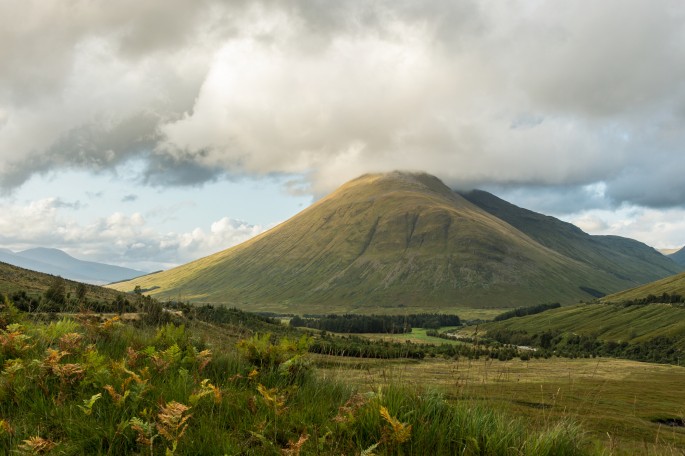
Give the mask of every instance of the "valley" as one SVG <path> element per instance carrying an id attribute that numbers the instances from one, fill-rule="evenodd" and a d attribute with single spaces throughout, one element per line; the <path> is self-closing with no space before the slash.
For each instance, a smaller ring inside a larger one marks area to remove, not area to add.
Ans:
<path id="1" fill-rule="evenodd" d="M 627 238 L 588 235 L 571 224 L 512 205 L 484 191 L 456 193 L 432 175 L 396 172 L 358 177 L 279 226 L 239 245 L 170 270 L 100 287 L 0 263 L 0 362 L 0 447 L 4 452 L 87 454 L 404 454 L 645 455 L 670 454 L 684 447 L 682 378 L 685 373 L 685 283 L 682 266 L 648 246 Z"/>

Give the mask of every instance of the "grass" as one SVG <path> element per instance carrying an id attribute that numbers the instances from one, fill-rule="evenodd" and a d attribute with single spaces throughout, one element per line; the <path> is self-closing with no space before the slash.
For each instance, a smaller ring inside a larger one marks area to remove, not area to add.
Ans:
<path id="1" fill-rule="evenodd" d="M 345 377 L 353 384 L 370 389 L 385 385 L 398 383 L 418 389 L 436 388 L 448 398 L 463 403 L 498 409 L 522 418 L 533 427 L 548 429 L 556 423 L 565 423 L 571 420 L 581 424 L 587 439 L 595 441 L 598 448 L 613 449 L 613 454 L 665 454 L 685 446 L 685 429 L 659 424 L 656 420 L 667 418 L 682 418 L 685 414 L 685 391 L 681 386 L 685 368 L 609 359 L 559 359 L 520 361 L 467 360 L 377 361 L 333 359 L 320 355 L 315 361 L 321 366 L 320 373 L 323 377 Z"/>
<path id="2" fill-rule="evenodd" d="M 411 333 L 397 334 L 359 334 L 359 336 L 375 340 L 381 340 L 395 342 L 403 342 L 408 341 L 414 343 L 422 343 L 439 345 L 444 343 L 451 344 L 462 344 L 459 341 L 430 336 L 425 333 L 429 330 L 422 328 L 412 328 Z M 451 329 L 455 329 L 458 327 L 444 327 L 439 330 L 443 331 Z"/>
<path id="3" fill-rule="evenodd" d="M 634 300 L 644 298 L 650 295 L 660 296 L 664 293 L 685 295 L 685 273 L 670 276 L 663 279 L 616 293 L 605 297 L 601 301 L 608 302 L 620 302 Z"/>
<path id="4" fill-rule="evenodd" d="M 523 454 L 585 454 L 580 427 L 570 422 L 556 423 L 547 429 L 530 430 L 525 422 L 481 404 L 451 404 L 442 393 L 393 385 L 372 391 L 313 375 L 305 352 L 308 338 L 275 340 L 265 335 L 245 335 L 238 344 L 225 333 L 243 333 L 245 328 L 186 321 L 191 327 L 168 324 L 160 327 L 146 326 L 143 319 L 125 324 L 115 318 L 105 320 L 86 314 L 45 322 L 35 322 L 5 308 L 0 336 L 0 452 L 4 454 L 130 454 L 169 455 L 202 454 L 312 455 L 317 454 Z"/>
<path id="5" fill-rule="evenodd" d="M 680 348 L 685 348 L 685 307 L 680 305 L 662 304 L 654 304 L 625 307 L 621 305 L 597 303 L 599 304 L 582 304 L 550 310 L 539 314 L 514 318 L 505 321 L 489 323 L 481 326 L 485 331 L 500 328 L 534 334 L 544 330 L 595 336 L 600 339 L 627 342 L 639 342 L 649 340 L 659 336 L 675 337 L 681 340 Z"/>
<path id="6" fill-rule="evenodd" d="M 54 282 L 55 276 L 25 269 L 0 262 L 0 292 L 4 295 L 9 295 L 18 292 L 25 291 L 30 297 L 37 297 L 43 295 Z M 76 296 L 76 291 L 79 286 L 85 286 L 86 292 L 85 298 L 96 301 L 105 301 L 110 302 L 116 299 L 121 293 L 115 290 L 93 285 L 81 284 L 77 282 L 65 279 L 65 291 L 71 295 Z"/>

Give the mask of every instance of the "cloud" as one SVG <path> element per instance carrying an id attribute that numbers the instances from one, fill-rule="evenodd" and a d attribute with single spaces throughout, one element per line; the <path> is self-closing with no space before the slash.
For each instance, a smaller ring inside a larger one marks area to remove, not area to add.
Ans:
<path id="1" fill-rule="evenodd" d="M 679 208 L 672 208 L 664 210 L 630 207 L 626 206 L 617 210 L 592 210 L 584 211 L 565 217 L 566 220 L 593 234 L 606 235 L 615 235 L 633 238 L 659 249 L 666 248 L 682 248 L 684 244 L 682 232 L 685 232 L 685 209 Z"/>
<path id="2" fill-rule="evenodd" d="M 567 213 L 575 210 L 588 185 L 605 185 L 604 197 L 584 200 L 587 208 L 627 203 L 653 207 L 683 206 L 685 183 L 676 173 L 685 167 L 685 5 L 675 0 L 611 0 L 591 3 L 575 0 L 559 4 L 533 1 L 483 2 L 474 0 L 413 2 L 382 1 L 312 2 L 295 0 L 250 2 L 191 1 L 54 2 L 32 1 L 0 4 L 0 188 L 11 192 L 34 174 L 63 169 L 85 169 L 107 174 L 127 163 L 143 161 L 131 179 L 153 186 L 199 185 L 229 176 L 291 174 L 297 190 L 321 194 L 364 172 L 415 168 L 433 173 L 458 188 L 492 185 L 531 190 L 544 188 L 564 197 L 557 201 Z"/>
<path id="3" fill-rule="evenodd" d="M 206 229 L 198 227 L 188 232 L 160 232 L 150 227 L 143 215 L 135 212 L 130 214 L 116 212 L 87 223 L 80 223 L 62 213 L 60 209 L 68 207 L 57 198 L 48 198 L 20 205 L 8 203 L 0 205 L 0 246 L 16 251 L 35 246 L 47 246 L 63 249 L 79 258 L 130 267 L 149 271 L 169 268 L 230 247 L 246 240 L 264 231 L 262 227 L 226 217 L 219 219 Z"/>

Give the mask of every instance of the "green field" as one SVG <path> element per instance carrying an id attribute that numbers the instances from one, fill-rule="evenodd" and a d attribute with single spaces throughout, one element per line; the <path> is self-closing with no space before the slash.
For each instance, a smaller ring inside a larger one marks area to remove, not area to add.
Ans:
<path id="1" fill-rule="evenodd" d="M 412 332 L 401 334 L 363 334 L 360 336 L 374 340 L 380 340 L 396 342 L 407 342 L 431 344 L 439 345 L 444 343 L 449 344 L 460 344 L 463 343 L 455 340 L 445 339 L 438 337 L 430 336 L 425 333 L 429 330 L 422 328 L 412 328 Z M 444 331 L 459 328 L 457 327 L 445 327 L 440 329 L 440 331 Z"/>
<path id="2" fill-rule="evenodd" d="M 531 426 L 543 428 L 553 423 L 570 419 L 580 424 L 589 437 L 597 443 L 597 453 L 612 454 L 680 454 L 678 448 L 685 448 L 685 428 L 666 425 L 669 419 L 682 420 L 685 415 L 685 390 L 682 386 L 685 368 L 611 359 L 568 359 L 556 358 L 530 361 L 460 360 L 385 361 L 332 358 L 321 356 L 316 361 L 322 366 L 318 373 L 324 378 L 343 378 L 352 383 L 371 390 L 383 385 L 396 384 L 410 385 L 419 391 L 436 388 L 443 392 L 452 400 L 494 407 L 524 418 Z"/>
<path id="3" fill-rule="evenodd" d="M 198 312 L 193 319 L 158 325 L 147 324 L 147 315 L 127 324 L 87 313 L 46 322 L 33 320 L 7 306 L 0 306 L 0 450 L 3 454 L 174 455 L 288 455 L 363 454 L 389 455 L 514 454 L 527 455 L 589 454 L 589 443 L 574 422 L 551 422 L 546 426 L 530 428 L 525 421 L 486 404 L 453 402 L 437 389 L 419 389 L 397 382 L 375 390 L 350 382 L 328 378 L 313 367 L 307 354 L 308 338 L 283 327 L 237 311 L 210 314 L 215 321 L 200 321 Z M 252 328 L 272 329 L 282 335 L 276 339 L 267 334 L 255 334 Z"/>

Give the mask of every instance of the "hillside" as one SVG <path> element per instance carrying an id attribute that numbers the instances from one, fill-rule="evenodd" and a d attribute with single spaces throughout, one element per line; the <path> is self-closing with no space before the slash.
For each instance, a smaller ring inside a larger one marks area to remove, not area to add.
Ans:
<path id="1" fill-rule="evenodd" d="M 641 277 L 632 277 L 596 269 L 593 265 L 546 247 L 503 220 L 476 206 L 431 175 L 396 173 L 366 175 L 347 183 L 331 194 L 275 228 L 240 245 L 171 270 L 112 285 L 116 289 L 127 291 L 139 286 L 156 297 L 229 304 L 253 310 L 312 312 L 376 312 L 443 311 L 460 307 L 511 307 L 533 303 L 556 301 L 567 303 L 592 298 L 593 290 L 614 291 L 645 281 Z"/>
<path id="2" fill-rule="evenodd" d="M 528 316 L 512 318 L 504 321 L 489 323 L 482 327 L 489 333 L 504 329 L 514 332 L 519 332 L 531 335 L 547 332 L 591 337 L 606 341 L 637 343 L 644 343 L 659 338 L 672 338 L 680 341 L 677 347 L 681 350 L 685 350 L 685 305 L 655 304 L 627 306 L 603 303 L 581 304 L 549 310 L 542 313 Z"/>
<path id="3" fill-rule="evenodd" d="M 664 278 L 641 286 L 622 291 L 609 295 L 601 300 L 605 302 L 622 302 L 643 299 L 650 295 L 660 296 L 666 293 L 670 295 L 678 294 L 685 297 L 685 273 L 682 273 Z"/>
<path id="4" fill-rule="evenodd" d="M 81 260 L 77 259 L 58 249 L 44 248 L 34 248 L 18 252 L 13 252 L 6 249 L 0 249 L 0 261 L 20 267 L 48 274 L 57 275 L 68 279 L 86 283 L 99 285 L 129 279 L 146 274 L 146 272 L 102 263 Z"/>
<path id="5" fill-rule="evenodd" d="M 685 247 L 682 248 L 674 252 L 667 255 L 670 258 L 677 263 L 682 266 L 685 266 Z"/>
<path id="6" fill-rule="evenodd" d="M 477 206 L 510 224 L 541 244 L 566 256 L 592 266 L 596 270 L 625 280 L 626 285 L 650 282 L 680 272 L 683 268 L 656 250 L 640 242 L 631 239 L 615 236 L 595 236 L 587 234 L 574 225 L 549 216 L 518 207 L 487 192 L 476 190 L 462 195 Z"/>
<path id="7" fill-rule="evenodd" d="M 0 262 L 0 293 L 8 295 L 18 292 L 26 291 L 30 296 L 38 296 L 43 294 L 54 282 L 55 276 L 26 269 Z M 86 285 L 86 298 L 90 300 L 110 302 L 116 300 L 121 293 L 115 290 L 92 285 Z M 70 280 L 65 280 L 65 292 L 73 295 L 81 283 Z"/>

